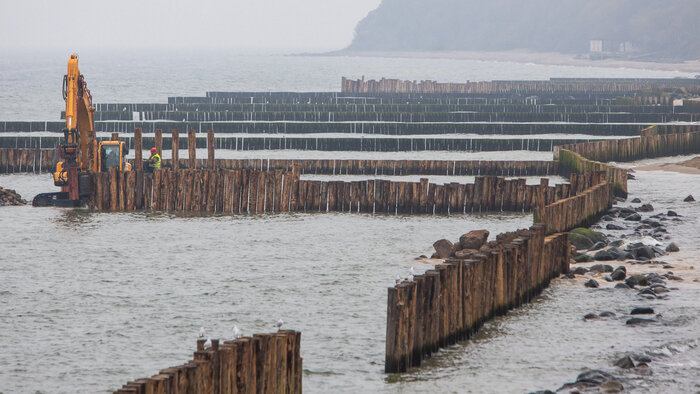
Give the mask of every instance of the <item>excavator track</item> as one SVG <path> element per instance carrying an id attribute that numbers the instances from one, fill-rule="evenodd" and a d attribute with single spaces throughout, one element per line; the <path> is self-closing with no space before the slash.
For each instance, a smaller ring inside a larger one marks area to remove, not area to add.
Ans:
<path id="1" fill-rule="evenodd" d="M 51 206 L 66 207 L 77 207 L 83 205 L 82 201 L 69 200 L 67 192 L 54 192 L 50 193 L 41 193 L 36 195 L 32 201 L 32 205 L 35 207 L 47 207 Z"/>

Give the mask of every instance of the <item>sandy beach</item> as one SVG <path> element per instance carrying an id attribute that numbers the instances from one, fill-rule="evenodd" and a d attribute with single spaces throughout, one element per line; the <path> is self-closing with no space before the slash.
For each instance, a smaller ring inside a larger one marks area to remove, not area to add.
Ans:
<path id="1" fill-rule="evenodd" d="M 448 59 L 509 62 L 516 63 L 531 63 L 545 65 L 558 65 L 567 66 L 590 67 L 622 68 L 685 72 L 695 75 L 700 73 L 700 60 L 680 62 L 663 62 L 639 61 L 624 59 L 613 59 L 591 60 L 583 55 L 578 55 L 558 53 L 541 53 L 526 51 L 500 51 L 490 52 L 456 51 L 407 52 L 401 51 L 392 52 L 386 51 L 347 51 L 346 50 L 323 54 L 328 55 L 371 57 L 413 58 L 438 59 Z"/>
<path id="2" fill-rule="evenodd" d="M 635 166 L 634 170 L 645 171 L 663 171 L 676 172 L 684 174 L 700 174 L 700 156 L 691 159 L 683 162 L 675 163 L 659 163 L 636 167 Z"/>

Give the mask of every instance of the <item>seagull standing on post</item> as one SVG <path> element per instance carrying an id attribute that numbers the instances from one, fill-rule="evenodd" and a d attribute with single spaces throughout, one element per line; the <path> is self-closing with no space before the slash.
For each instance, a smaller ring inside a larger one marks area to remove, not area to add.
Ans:
<path id="1" fill-rule="evenodd" d="M 206 335 L 206 331 L 204 327 L 200 327 L 200 328 L 198 336 L 200 338 L 204 338 Z"/>
<path id="2" fill-rule="evenodd" d="M 233 335 L 234 339 L 238 339 L 242 337 L 243 336 L 242 331 L 236 326 L 238 325 L 234 325 L 233 331 Z"/>
<path id="3" fill-rule="evenodd" d="M 281 327 L 284 323 L 282 319 L 279 319 L 273 326 L 273 327 L 277 327 L 278 331 L 279 331 Z"/>

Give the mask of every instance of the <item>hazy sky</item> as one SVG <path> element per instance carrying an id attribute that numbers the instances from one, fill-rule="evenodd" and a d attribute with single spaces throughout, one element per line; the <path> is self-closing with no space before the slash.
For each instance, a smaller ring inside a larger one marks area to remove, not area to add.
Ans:
<path id="1" fill-rule="evenodd" d="M 0 49 L 13 49 L 17 48 L 71 50 L 78 48 L 164 48 L 191 49 L 212 48 L 271 51 L 317 51 L 339 49 L 348 45 L 352 39 L 356 23 L 379 4 L 380 0 L 142 0 L 0 0 Z"/>

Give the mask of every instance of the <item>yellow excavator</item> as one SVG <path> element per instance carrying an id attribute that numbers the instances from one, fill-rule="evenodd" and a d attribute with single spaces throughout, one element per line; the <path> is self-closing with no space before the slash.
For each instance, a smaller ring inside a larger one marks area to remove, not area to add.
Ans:
<path id="1" fill-rule="evenodd" d="M 131 170 L 131 165 L 125 160 L 128 153 L 128 146 L 122 141 L 106 141 L 98 142 L 95 136 L 93 117 L 95 109 L 92 103 L 92 97 L 84 78 L 78 67 L 78 54 L 72 54 L 68 62 L 67 74 L 63 78 L 63 97 L 66 103 L 65 118 L 66 126 L 63 130 L 64 136 L 63 142 L 58 146 L 59 156 L 62 160 L 57 163 L 53 175 L 54 185 L 61 188 L 60 192 L 38 194 L 33 201 L 33 206 L 82 206 L 93 190 L 92 178 L 91 173 L 108 171 L 112 166 L 122 170 Z"/>

